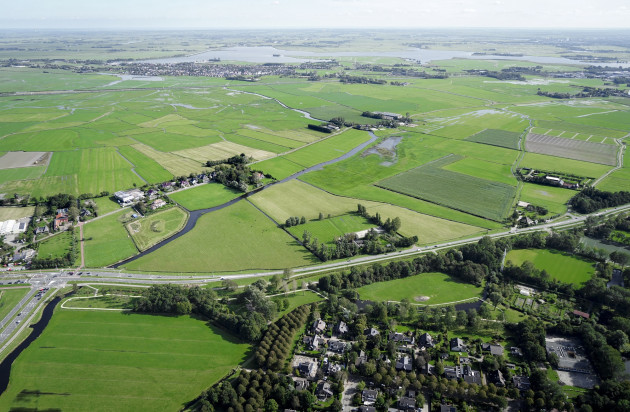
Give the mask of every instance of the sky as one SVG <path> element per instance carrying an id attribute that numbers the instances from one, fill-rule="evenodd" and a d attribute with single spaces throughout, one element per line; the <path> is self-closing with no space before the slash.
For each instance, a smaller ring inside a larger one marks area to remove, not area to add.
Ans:
<path id="1" fill-rule="evenodd" d="M 99 0 L 0 0 L 0 28 L 133 29 L 171 29 L 316 28 L 408 28 L 465 27 L 541 28 L 630 28 L 630 0 L 624 0 Z"/>

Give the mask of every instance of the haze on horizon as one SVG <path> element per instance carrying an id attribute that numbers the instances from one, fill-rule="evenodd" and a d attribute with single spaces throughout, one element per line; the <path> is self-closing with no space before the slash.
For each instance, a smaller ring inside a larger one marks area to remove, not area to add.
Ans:
<path id="1" fill-rule="evenodd" d="M 628 28 L 630 19 L 630 3 L 626 0 L 527 0 L 392 0 L 385 2 L 381 0 L 318 0 L 314 2 L 302 0 L 112 0 L 97 2 L 81 0 L 22 0 L 5 2 L 0 20 L 0 27 L 7 29 L 255 29 L 290 28 L 446 28 L 450 27 L 511 28 Z"/>

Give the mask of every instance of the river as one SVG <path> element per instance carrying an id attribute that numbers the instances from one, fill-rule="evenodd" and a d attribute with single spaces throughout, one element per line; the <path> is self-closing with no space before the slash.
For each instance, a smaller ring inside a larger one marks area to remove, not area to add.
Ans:
<path id="1" fill-rule="evenodd" d="M 208 213 L 223 209 L 264 190 L 270 187 L 293 180 L 305 174 L 313 171 L 320 170 L 325 166 L 345 160 L 360 152 L 379 138 L 374 133 L 370 131 L 370 139 L 354 148 L 348 152 L 334 159 L 312 166 L 283 179 L 253 190 L 223 204 L 211 208 L 189 211 L 189 218 L 186 224 L 182 230 L 174 235 L 158 243 L 150 248 L 131 257 L 115 264 L 109 267 L 117 268 L 151 253 L 191 231 L 195 226 L 199 218 Z M 217 183 L 208 183 L 212 185 Z"/>

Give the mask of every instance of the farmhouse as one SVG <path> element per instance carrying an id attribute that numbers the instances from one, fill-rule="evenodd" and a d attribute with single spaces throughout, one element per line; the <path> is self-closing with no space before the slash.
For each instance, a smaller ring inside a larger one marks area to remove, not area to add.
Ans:
<path id="1" fill-rule="evenodd" d="M 127 206 L 140 200 L 144 199 L 144 193 L 139 189 L 130 189 L 132 190 L 121 191 L 115 192 L 114 196 L 122 207 Z"/>
<path id="2" fill-rule="evenodd" d="M 557 177 L 550 176 L 546 176 L 545 178 L 549 184 L 560 186 L 562 186 L 564 183 L 565 182 L 561 179 Z"/>
<path id="3" fill-rule="evenodd" d="M 157 199 L 150 205 L 150 209 L 155 210 L 166 205 L 166 202 L 162 199 Z"/>

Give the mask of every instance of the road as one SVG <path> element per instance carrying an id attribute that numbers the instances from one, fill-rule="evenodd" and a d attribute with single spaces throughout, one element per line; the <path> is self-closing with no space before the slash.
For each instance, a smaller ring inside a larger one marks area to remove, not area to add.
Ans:
<path id="1" fill-rule="evenodd" d="M 27 319 L 35 313 L 45 300 L 32 297 L 42 288 L 62 288 L 70 281 L 80 281 L 80 284 L 108 284 L 124 286 L 129 285 L 147 286 L 167 283 L 191 285 L 203 285 L 213 282 L 219 282 L 225 279 L 237 279 L 268 276 L 282 273 L 282 271 L 270 271 L 220 276 L 207 274 L 186 276 L 182 275 L 161 275 L 123 272 L 111 269 L 97 269 L 83 272 L 67 272 L 63 270 L 51 272 L 5 272 L 2 278 L 6 281 L 13 279 L 25 279 L 32 286 L 27 294 L 0 323 L 0 345 L 7 345 L 8 340 L 15 331 L 27 327 L 27 322 L 16 323 L 15 316 L 20 313 L 19 319 Z M 421 247 L 414 247 L 403 251 L 387 253 L 382 255 L 360 257 L 347 261 L 316 265 L 308 267 L 295 269 L 293 277 L 308 275 L 335 269 L 386 261 L 428 253 L 476 242 L 484 236 L 479 236 L 470 238 Z M 552 222 L 528 228 L 519 229 L 515 228 L 505 231 L 486 235 L 492 238 L 498 238 L 526 233 L 535 231 L 568 228 L 583 223 L 588 216 L 603 216 L 630 210 L 630 205 L 625 205 L 588 215 L 578 216 L 568 214 Z"/>

